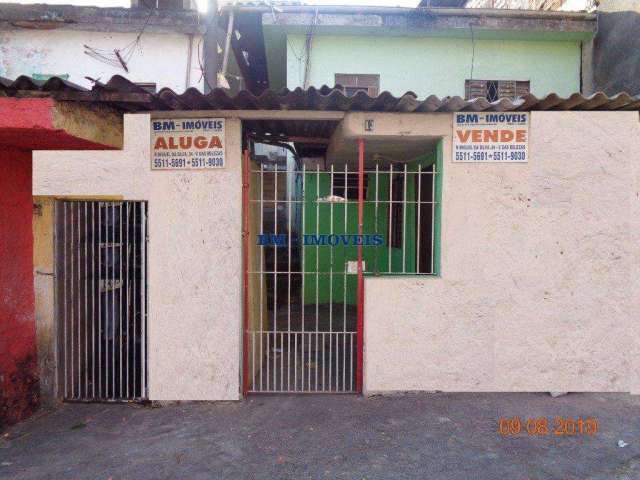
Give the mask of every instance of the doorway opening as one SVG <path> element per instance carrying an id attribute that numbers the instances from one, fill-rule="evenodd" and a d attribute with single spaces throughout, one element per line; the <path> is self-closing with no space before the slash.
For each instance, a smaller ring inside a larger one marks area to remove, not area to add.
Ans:
<path id="1" fill-rule="evenodd" d="M 358 393 L 361 389 L 362 366 L 358 351 L 362 344 L 362 331 L 358 319 L 363 297 L 359 289 L 359 265 L 363 276 L 384 275 L 437 275 L 438 261 L 439 173 L 436 150 L 409 161 L 395 161 L 390 158 L 370 158 L 359 167 L 358 157 L 337 161 L 299 155 L 308 146 L 301 137 L 292 143 L 283 141 L 255 139 L 247 144 L 244 169 L 245 275 L 244 393 Z M 318 139 L 313 139 L 313 148 L 318 149 Z"/>
<path id="2" fill-rule="evenodd" d="M 88 201 L 62 200 L 56 202 L 55 217 L 56 301 L 57 354 L 59 369 L 58 390 L 64 400 L 87 401 L 128 401 L 147 399 L 147 203 L 140 201 Z"/>

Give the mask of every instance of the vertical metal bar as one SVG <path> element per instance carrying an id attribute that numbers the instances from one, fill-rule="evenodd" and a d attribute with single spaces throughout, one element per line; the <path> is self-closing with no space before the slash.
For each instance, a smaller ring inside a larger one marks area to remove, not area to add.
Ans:
<path id="1" fill-rule="evenodd" d="M 115 295 L 116 289 L 115 266 L 116 259 L 115 242 L 115 202 L 111 202 L 111 214 L 112 218 L 111 227 L 111 237 L 112 241 L 111 246 L 112 255 L 111 260 L 111 271 L 112 275 L 111 290 L 111 350 L 111 395 L 112 399 L 115 399 L 115 373 L 116 369 L 115 360 L 116 355 L 115 354 L 115 302 L 116 304 Z"/>
<path id="2" fill-rule="evenodd" d="M 354 379 L 353 370 L 353 357 L 354 359 L 353 352 L 353 342 L 354 334 L 352 333 L 348 336 L 350 336 L 350 391 L 353 391 L 353 377 Z"/>
<path id="3" fill-rule="evenodd" d="M 255 370 L 255 335 L 255 331 L 250 332 L 252 336 L 251 343 L 252 347 L 252 351 L 251 366 L 250 373 L 252 380 L 252 384 L 253 382 L 253 377 Z M 251 383 L 250 385 L 246 386 L 248 392 L 251 387 Z"/>
<path id="4" fill-rule="evenodd" d="M 374 213 L 374 218 L 375 226 L 374 231 L 377 235 L 379 233 L 378 228 L 378 215 L 379 203 L 378 199 L 379 195 L 379 166 L 376 160 L 375 173 L 375 190 Z M 378 251 L 379 253 L 378 245 L 376 245 L 375 250 L 375 265 L 374 270 L 377 274 L 379 270 L 378 261 Z"/>
<path id="5" fill-rule="evenodd" d="M 301 337 L 301 343 L 302 341 L 301 350 L 301 390 L 305 392 L 305 334 L 306 333 L 302 332 Z"/>
<path id="6" fill-rule="evenodd" d="M 77 394 L 78 398 L 82 398 L 82 370 L 81 366 L 82 358 L 82 341 L 81 337 L 82 327 L 81 285 L 82 287 L 81 267 L 82 263 L 81 254 L 82 250 L 81 243 L 81 219 L 80 202 L 74 202 L 76 208 L 77 226 L 77 232 L 76 255 L 77 264 L 76 267 L 77 271 L 75 291 L 77 302 L 77 366 L 76 364 L 77 372 L 78 390 Z"/>
<path id="7" fill-rule="evenodd" d="M 297 373 L 297 340 L 298 336 L 296 331 L 296 333 L 294 333 L 294 369 L 293 367 L 294 373 L 294 391 L 298 392 Z M 303 307 L 304 309 L 304 305 L 303 303 Z"/>
<path id="8" fill-rule="evenodd" d="M 73 205 L 70 201 L 68 204 L 70 213 L 70 249 L 69 247 L 70 256 L 69 260 L 71 273 L 70 277 L 69 292 L 70 322 L 69 329 L 70 337 L 69 341 L 70 347 L 70 376 L 71 398 L 75 398 L 75 316 L 75 301 L 73 293 L 75 276 L 74 275 L 74 233 L 75 219 Z"/>
<path id="9" fill-rule="evenodd" d="M 329 363 L 328 367 L 329 377 L 329 389 L 331 392 L 332 386 L 332 362 L 333 348 L 332 335 L 333 327 L 332 323 L 333 319 L 333 274 L 334 252 L 334 248 L 330 246 L 329 251 L 330 255 L 329 290 Z M 330 239 L 333 234 L 334 212 L 334 202 L 330 202 Z M 334 177 L 334 166 L 332 162 L 330 173 L 330 194 L 333 195 Z M 323 382 L 324 380 L 324 373 L 323 375 Z M 323 391 L 324 389 L 324 382 L 323 384 Z"/>
<path id="10" fill-rule="evenodd" d="M 142 362 L 138 361 L 138 321 L 136 317 L 138 316 L 138 300 L 140 297 L 138 294 L 138 274 L 136 258 L 138 254 L 136 238 L 138 235 L 138 224 L 137 219 L 138 202 L 133 204 L 133 303 L 132 307 L 133 321 L 133 397 L 142 397 L 142 391 L 138 396 L 138 369 Z"/>
<path id="11" fill-rule="evenodd" d="M 288 213 L 288 290 L 287 313 L 288 324 L 287 329 L 287 390 L 291 392 L 290 380 L 291 360 L 290 356 L 291 336 L 290 337 L 291 329 L 291 254 L 292 256 L 291 247 L 292 236 L 291 221 L 291 210 L 292 198 L 289 194 L 289 187 L 290 183 L 289 179 L 290 173 L 287 166 L 287 191 Z M 284 349 L 283 351 L 283 359 L 284 357 Z"/>
<path id="12" fill-rule="evenodd" d="M 111 233 L 109 217 L 110 215 L 111 202 L 105 202 L 105 248 L 104 252 L 105 262 L 105 322 L 105 382 L 105 398 L 109 397 L 111 393 L 110 387 L 111 383 L 110 347 L 109 343 L 111 318 L 111 296 L 112 292 L 110 274 L 109 261 L 111 246 L 110 232 Z"/>
<path id="13" fill-rule="evenodd" d="M 418 176 L 417 209 L 417 226 L 416 235 L 417 239 L 416 256 L 416 267 L 415 269 L 416 273 L 420 273 L 420 256 L 421 224 L 421 187 L 422 169 L 422 165 L 418 165 Z"/>
<path id="14" fill-rule="evenodd" d="M 304 390 L 304 316 L 306 308 L 306 302 L 305 279 L 307 275 L 306 264 L 305 260 L 306 256 L 305 252 L 307 248 L 304 241 L 305 231 L 307 204 L 307 171 L 306 166 L 303 162 L 302 167 L 302 243 L 300 247 L 302 250 L 302 292 L 300 298 L 300 303 L 302 330 L 302 355 L 301 359 L 302 363 L 302 390 Z M 294 369 L 295 373 L 295 377 L 296 390 L 298 387 L 298 368 L 297 364 L 298 360 L 298 337 L 297 334 L 295 338 L 296 344 L 296 352 L 294 361 L 296 364 Z"/>
<path id="15" fill-rule="evenodd" d="M 126 202 L 126 218 L 125 222 L 126 228 L 125 242 L 126 246 L 126 266 L 125 270 L 126 288 L 125 286 L 126 296 L 125 308 L 126 314 L 126 397 L 130 399 L 130 344 L 131 340 L 130 317 L 130 258 L 129 254 L 130 248 L 130 208 L 131 202 Z"/>
<path id="16" fill-rule="evenodd" d="M 266 334 L 266 352 L 267 356 L 266 363 L 266 389 L 267 391 L 271 390 L 270 364 L 270 359 L 269 355 L 270 349 L 270 339 L 271 331 L 267 331 Z"/>
<path id="17" fill-rule="evenodd" d="M 274 391 L 277 387 L 277 363 L 276 365 L 277 333 L 277 288 L 278 266 L 278 246 L 277 242 L 274 242 L 274 256 L 273 269 L 274 279 L 273 288 L 274 286 L 273 295 L 273 358 L 273 387 Z M 278 218 L 277 214 L 278 208 L 278 165 L 276 161 L 274 173 L 274 232 L 277 239 L 278 231 Z"/>
<path id="18" fill-rule="evenodd" d="M 362 392 L 363 378 L 363 324 L 364 302 L 363 254 L 361 241 L 358 245 L 358 274 L 357 295 L 358 299 L 357 324 L 358 345 L 357 352 L 358 359 L 356 369 L 356 386 L 358 393 Z M 363 231 L 364 193 L 364 141 L 361 137 L 358 141 L 358 235 L 362 237 Z"/>
<path id="19" fill-rule="evenodd" d="M 319 246 L 317 241 L 316 244 L 316 268 L 315 303 L 315 353 L 316 357 L 315 380 L 315 390 L 318 391 L 318 369 L 317 365 L 318 355 L 318 342 L 319 320 Z M 320 197 L 320 176 L 319 163 L 316 166 L 316 227 L 315 231 L 317 236 L 319 233 L 319 219 L 320 211 L 319 207 L 320 205 L 319 201 Z M 309 379 L 309 388 L 311 384 L 311 372 L 309 367 L 308 371 Z M 323 350 L 323 363 L 322 367 L 324 370 L 324 347 Z M 311 344 L 309 342 L 309 359 L 310 357 Z M 309 338 L 311 343 L 311 337 Z"/>
<path id="20" fill-rule="evenodd" d="M 67 332 L 68 316 L 67 307 L 69 295 L 69 289 L 67 288 L 68 274 L 67 262 L 68 258 L 67 253 L 67 218 L 68 202 L 61 202 L 63 215 L 62 234 L 63 235 L 62 244 L 63 248 L 62 269 L 63 274 L 62 281 L 63 323 L 63 363 L 64 385 L 64 396 L 66 400 L 69 394 L 68 381 L 68 330 Z"/>
<path id="21" fill-rule="evenodd" d="M 140 287 L 141 291 L 141 376 L 141 395 L 146 398 L 148 396 L 147 387 L 147 352 L 146 354 L 147 340 L 146 330 L 147 324 L 147 307 L 146 303 L 147 275 L 146 267 L 147 243 L 147 215 L 146 202 L 141 202 L 141 248 L 142 252 L 141 257 L 141 283 Z"/>
<path id="22" fill-rule="evenodd" d="M 83 202 L 84 208 L 84 253 L 84 289 L 83 293 L 84 301 L 84 317 L 83 321 L 84 327 L 84 365 L 85 379 L 84 385 L 85 397 L 89 397 L 88 388 L 89 384 L 88 367 L 88 244 L 88 230 L 87 207 L 87 201 Z"/>
<path id="23" fill-rule="evenodd" d="M 436 189 L 436 175 L 439 175 L 440 173 L 436 171 L 436 162 L 432 166 L 431 174 L 432 180 L 431 205 L 432 212 L 431 213 L 431 247 L 430 252 L 431 256 L 430 269 L 430 273 L 434 275 L 434 251 L 435 229 L 435 211 Z"/>
<path id="24" fill-rule="evenodd" d="M 259 349 L 260 359 L 259 371 L 260 385 L 260 390 L 263 390 L 263 363 L 264 355 L 263 351 L 264 337 L 263 333 L 264 329 L 263 299 L 264 279 L 266 266 L 265 257 L 265 247 L 260 245 L 260 290 L 259 294 L 260 300 L 260 324 L 259 328 L 260 334 L 260 345 Z M 262 236 L 264 233 L 264 164 L 260 161 L 260 201 L 259 205 L 260 211 L 260 232 Z"/>
<path id="25" fill-rule="evenodd" d="M 391 273 L 392 269 L 392 240 L 393 208 L 393 164 L 390 164 L 389 169 L 389 192 L 388 215 L 389 216 L 388 223 L 388 273 Z"/>
<path id="26" fill-rule="evenodd" d="M 325 332 L 321 333 L 322 361 L 322 390 L 324 393 L 325 389 L 325 380 L 326 374 L 325 363 L 326 365 L 325 355 L 326 347 L 325 349 L 326 341 L 325 336 Z M 316 350 L 316 358 L 317 356 L 317 348 Z M 330 374 L 330 369 L 329 372 Z"/>
<path id="27" fill-rule="evenodd" d="M 341 335 L 337 331 L 334 336 L 335 338 L 335 350 L 336 354 L 335 369 L 335 375 L 336 373 L 335 382 L 335 391 L 340 391 L 340 367 L 339 369 L 340 363 L 340 354 L 339 343 Z"/>
<path id="28" fill-rule="evenodd" d="M 122 224 L 123 209 L 124 203 L 121 202 L 118 210 L 119 232 L 119 277 L 118 279 L 120 284 L 118 301 L 119 305 L 118 312 L 119 310 L 119 343 L 118 347 L 119 361 L 119 397 L 123 398 L 123 320 L 123 314 L 122 310 L 123 292 L 124 288 L 122 264 L 123 264 L 123 247 Z"/>
<path id="29" fill-rule="evenodd" d="M 75 300 L 76 296 L 74 292 L 76 291 L 75 282 L 76 271 L 75 252 L 76 245 L 75 242 L 75 236 L 76 224 L 74 206 L 73 202 L 68 202 L 70 216 L 69 263 L 71 272 L 69 286 L 69 296 L 68 300 L 70 315 L 69 333 L 70 357 L 70 374 L 69 378 L 70 386 L 70 398 L 75 400 L 76 394 L 76 358 L 75 354 L 76 348 L 76 315 Z"/>
<path id="30" fill-rule="evenodd" d="M 250 177 L 250 168 L 249 150 L 245 149 L 243 153 L 243 182 L 242 186 L 243 212 L 243 306 L 244 313 L 243 318 L 243 390 L 242 392 L 245 397 L 249 389 L 248 341 L 249 330 L 250 326 L 249 315 L 249 234 L 249 225 L 250 205 L 249 201 Z"/>
<path id="31" fill-rule="evenodd" d="M 402 248 L 402 272 L 405 273 L 406 271 L 406 217 L 407 204 L 406 200 L 407 196 L 407 165 L 405 162 L 404 167 L 403 190 L 403 219 Z"/>
<path id="32" fill-rule="evenodd" d="M 347 280 L 348 282 L 347 273 L 347 265 L 348 261 L 346 246 L 344 250 L 345 254 L 343 257 L 344 262 L 343 269 L 344 267 L 343 280 L 343 332 L 347 332 Z M 344 183 L 345 181 L 344 196 L 345 200 L 344 205 L 344 233 L 348 235 L 348 166 L 345 161 Z M 346 366 L 345 362 L 346 358 L 346 334 L 343 334 L 343 363 L 342 367 L 343 375 L 343 380 L 342 389 L 345 390 L 345 374 L 344 374 Z"/>
<path id="33" fill-rule="evenodd" d="M 102 205 L 101 201 L 98 205 L 98 340 L 98 370 L 99 394 L 100 398 L 104 398 L 103 393 L 102 361 L 102 292 L 103 288 L 102 275 L 102 251 L 103 247 L 102 236 L 102 225 L 101 220 L 102 218 L 101 213 Z"/>
<path id="34" fill-rule="evenodd" d="M 72 292 L 76 290 L 74 273 L 75 269 L 74 255 L 75 251 L 75 241 L 74 228 L 75 226 L 74 203 L 69 203 L 71 215 L 71 241 L 70 248 L 71 256 L 70 260 L 71 266 L 70 301 L 71 303 L 70 307 L 71 311 L 71 323 L 70 327 L 71 339 L 71 394 L 72 398 L 75 398 L 75 382 L 76 384 L 75 375 L 75 302 L 75 297 Z"/>
<path id="35" fill-rule="evenodd" d="M 95 305 L 96 287 L 95 283 L 96 279 L 95 264 L 96 259 L 95 250 L 95 235 L 96 231 L 95 226 L 95 202 L 91 202 L 91 219 L 92 223 L 91 234 L 92 243 L 91 254 L 92 264 L 91 286 L 91 303 L 92 335 L 92 396 L 95 400 L 96 396 L 95 390 L 96 382 L 95 374 L 96 372 L 96 343 L 95 320 Z"/>
<path id="36" fill-rule="evenodd" d="M 308 359 L 307 365 L 307 369 L 309 376 L 308 386 L 310 390 L 310 387 L 311 383 L 310 382 L 311 360 L 311 349 L 312 333 L 309 333 Z M 315 368 L 316 374 L 316 380 L 317 378 L 317 350 L 316 353 L 316 364 Z M 316 331 L 315 335 L 316 339 L 316 346 L 317 344 L 317 338 L 319 334 Z M 316 385 L 315 389 L 317 390 L 317 379 L 316 381 Z"/>
<path id="37" fill-rule="evenodd" d="M 306 210 L 307 206 L 306 199 L 306 167 L 303 162 L 302 171 L 302 237 L 303 241 L 300 247 L 302 249 L 301 270 L 302 274 L 301 287 L 301 324 L 302 338 L 304 338 L 305 324 L 306 296 L 305 287 L 306 267 L 305 263 L 306 253 L 306 248 L 304 240 L 305 236 Z M 298 337 L 296 333 L 295 340 L 294 371 L 294 382 L 297 390 L 297 339 Z M 302 357 L 301 357 L 303 369 L 304 369 L 304 339 L 302 342 Z M 302 388 L 304 391 L 304 375 L 302 375 Z"/>

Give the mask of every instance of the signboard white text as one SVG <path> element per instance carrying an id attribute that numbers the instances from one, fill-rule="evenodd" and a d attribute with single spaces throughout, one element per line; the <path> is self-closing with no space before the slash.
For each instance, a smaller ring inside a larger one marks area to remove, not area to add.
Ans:
<path id="1" fill-rule="evenodd" d="M 453 132 L 453 162 L 480 163 L 488 162 L 509 163 L 526 163 L 528 159 L 529 113 L 523 112 L 460 112 L 454 113 Z"/>
<path id="2" fill-rule="evenodd" d="M 152 154 L 151 165 L 151 170 L 204 170 L 221 168 L 225 167 L 225 147 L 224 140 L 225 120 L 218 118 L 175 118 L 171 119 L 151 119 L 151 150 Z"/>

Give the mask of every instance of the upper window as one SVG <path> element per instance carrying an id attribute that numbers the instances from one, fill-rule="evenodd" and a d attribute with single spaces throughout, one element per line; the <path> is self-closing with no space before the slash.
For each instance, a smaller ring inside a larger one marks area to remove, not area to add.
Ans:
<path id="1" fill-rule="evenodd" d="M 467 100 L 475 98 L 485 98 L 491 102 L 496 101 L 501 98 L 515 99 L 529 93 L 530 91 L 530 81 L 502 80 L 486 80 L 470 79 L 465 81 L 465 97 Z"/>
<path id="2" fill-rule="evenodd" d="M 142 88 L 148 92 L 154 94 L 157 92 L 157 87 L 156 83 L 148 82 L 135 82 L 135 86 L 136 85 Z"/>
<path id="3" fill-rule="evenodd" d="M 378 96 L 380 85 L 380 76 L 375 74 L 335 74 L 335 81 L 336 85 L 339 85 L 345 95 L 350 96 L 354 96 L 357 92 L 362 91 L 373 97 Z"/>
<path id="4" fill-rule="evenodd" d="M 37 73 L 33 73 L 32 75 L 32 79 L 38 81 L 46 81 L 54 77 L 60 78 L 60 79 L 64 80 L 68 80 L 69 78 L 69 74 L 49 74 Z"/>

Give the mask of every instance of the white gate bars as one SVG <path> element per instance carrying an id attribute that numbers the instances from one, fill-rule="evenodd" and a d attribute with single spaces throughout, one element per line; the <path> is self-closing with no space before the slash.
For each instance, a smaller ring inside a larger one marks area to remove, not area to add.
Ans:
<path id="1" fill-rule="evenodd" d="M 260 167 L 252 163 L 251 180 L 256 187 L 254 196 L 248 199 L 248 207 L 257 220 L 258 231 L 251 232 L 249 246 L 259 250 L 259 263 L 247 274 L 259 277 L 251 299 L 259 305 L 258 317 L 248 332 L 247 370 L 252 378 L 248 391 L 276 393 L 299 392 L 351 393 L 355 391 L 356 345 L 355 305 L 348 304 L 347 298 L 349 291 L 345 265 L 335 269 L 335 253 L 324 246 L 316 245 L 311 247 L 303 243 L 307 230 L 318 231 L 323 223 L 329 221 L 328 234 L 332 233 L 336 218 L 333 205 L 329 202 L 321 206 L 321 202 L 306 196 L 306 185 L 311 177 L 319 192 L 321 170 L 291 169 L 286 165 L 261 163 Z M 343 231 L 347 231 L 354 226 L 348 224 L 348 212 L 356 208 L 345 203 L 339 207 L 344 210 Z M 322 267 L 320 257 L 326 255 L 330 264 L 327 268 Z M 338 293 L 333 279 L 338 276 L 343 280 Z M 324 286 L 328 288 L 328 299 L 323 291 Z"/>
<path id="2" fill-rule="evenodd" d="M 357 270 L 358 250 L 362 251 L 362 263 L 365 275 L 434 275 L 434 228 L 436 206 L 436 166 L 427 162 L 370 164 L 360 170 L 349 164 L 306 167 L 304 163 L 296 167 L 292 161 L 251 160 L 245 155 L 245 260 L 250 267 L 245 272 L 245 315 L 249 316 L 245 327 L 244 388 L 247 392 L 289 393 L 351 393 L 359 390 L 356 380 L 358 367 L 358 317 Z M 359 230 L 359 179 L 365 186 L 361 205 L 362 224 Z"/>
<path id="3" fill-rule="evenodd" d="M 147 395 L 147 203 L 138 201 L 64 201 L 56 202 L 56 277 L 59 389 L 64 400 L 97 401 L 120 401 L 145 399 Z"/>

